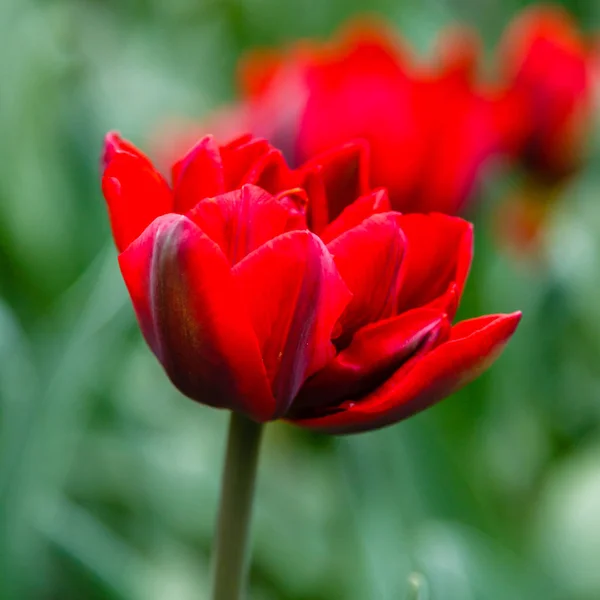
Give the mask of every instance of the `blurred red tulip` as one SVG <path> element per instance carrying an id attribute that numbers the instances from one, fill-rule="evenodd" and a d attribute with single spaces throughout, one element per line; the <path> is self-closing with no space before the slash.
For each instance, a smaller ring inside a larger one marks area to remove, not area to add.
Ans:
<path id="1" fill-rule="evenodd" d="M 502 83 L 511 99 L 519 104 L 517 112 L 521 117 L 522 128 L 511 154 L 525 167 L 519 188 L 499 205 L 496 212 L 496 230 L 501 244 L 521 257 L 541 258 L 541 244 L 547 218 L 569 179 L 581 166 L 585 155 L 587 136 L 593 125 L 592 118 L 596 53 L 566 11 L 556 6 L 538 5 L 525 10 L 515 18 L 505 33 L 500 47 L 499 58 Z"/>
<path id="2" fill-rule="evenodd" d="M 361 138 L 370 144 L 371 185 L 387 187 L 394 210 L 405 212 L 424 212 L 432 210 L 449 214 L 458 214 L 472 196 L 481 172 L 492 157 L 513 146 L 520 122 L 511 102 L 513 94 L 477 85 L 476 78 L 480 42 L 474 32 L 466 28 L 452 28 L 443 33 L 434 65 L 419 65 L 398 37 L 381 22 L 350 23 L 337 37 L 327 43 L 301 42 L 284 52 L 254 51 L 240 63 L 239 76 L 242 102 L 209 118 L 207 129 L 228 134 L 249 131 L 267 139 L 282 151 L 290 164 L 298 165 L 340 144 Z M 190 141 L 184 127 L 176 128 L 171 138 Z M 199 127 L 191 125 L 194 135 Z"/>
<path id="3" fill-rule="evenodd" d="M 492 158 L 507 154 L 514 146 L 522 132 L 522 120 L 519 110 L 518 97 L 511 91 L 489 85 L 483 86 L 477 82 L 480 52 L 480 41 L 473 31 L 464 27 L 446 28 L 438 40 L 437 63 L 424 72 L 420 84 L 422 91 L 419 102 L 421 130 L 426 140 L 427 147 L 411 203 L 403 201 L 400 210 L 414 212 L 439 211 L 448 214 L 462 213 L 466 203 L 471 200 L 477 183 Z"/>
<path id="4" fill-rule="evenodd" d="M 446 215 L 401 215 L 391 210 L 385 189 L 368 189 L 368 158 L 365 145 L 348 144 L 318 157 L 296 170 L 289 170 L 281 154 L 266 142 L 247 135 L 221 147 L 207 136 L 173 166 L 171 186 L 153 167 L 148 158 L 115 134 L 106 136 L 102 182 L 123 275 L 145 339 L 178 390 L 199 402 L 244 413 L 259 422 L 284 417 L 304 427 L 339 435 L 382 427 L 407 417 L 444 398 L 474 378 L 492 363 L 517 327 L 521 314 L 485 316 L 451 326 L 473 256 L 471 224 Z"/>
<path id="5" fill-rule="evenodd" d="M 242 63 L 241 75 L 247 121 L 256 133 L 273 140 L 293 163 L 300 163 L 336 145 L 358 138 L 368 140 L 371 150 L 371 184 L 388 188 L 393 208 L 403 212 L 439 211 L 449 214 L 458 214 L 472 194 L 480 172 L 490 157 L 510 146 L 516 131 L 516 122 L 503 97 L 495 91 L 479 89 L 475 83 L 480 43 L 472 31 L 464 28 L 450 29 L 441 40 L 437 66 L 419 66 L 395 35 L 382 24 L 352 24 L 330 43 L 313 47 L 301 46 L 276 59 L 259 52 Z"/>
<path id="6" fill-rule="evenodd" d="M 499 54 L 500 68 L 506 87 L 519 95 L 522 107 L 524 131 L 518 150 L 525 164 L 538 177 L 551 183 L 571 174 L 580 166 L 585 148 L 585 140 L 591 118 L 593 86 L 591 73 L 593 54 L 582 33 L 566 11 L 558 6 L 541 5 L 528 8 L 515 19 L 504 34 Z"/>

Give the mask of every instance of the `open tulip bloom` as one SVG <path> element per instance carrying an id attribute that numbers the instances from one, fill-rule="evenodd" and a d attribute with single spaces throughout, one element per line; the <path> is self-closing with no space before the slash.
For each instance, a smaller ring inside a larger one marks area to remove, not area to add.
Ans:
<path id="1" fill-rule="evenodd" d="M 105 139 L 102 182 L 121 268 L 144 338 L 175 386 L 185 395 L 201 403 L 233 411 L 216 544 L 214 598 L 238 598 L 242 588 L 247 532 L 261 423 L 282 418 L 304 428 L 331 434 L 359 433 L 393 424 L 434 404 L 474 379 L 495 360 L 517 327 L 521 313 L 484 316 L 452 325 L 472 260 L 472 225 L 459 218 L 438 214 L 402 214 L 392 211 L 386 189 L 369 189 L 369 150 L 363 142 L 350 143 L 318 156 L 296 169 L 288 168 L 281 153 L 263 140 L 247 135 L 219 147 L 210 136 L 202 139 L 172 168 L 170 185 L 137 148 L 113 133 Z"/>

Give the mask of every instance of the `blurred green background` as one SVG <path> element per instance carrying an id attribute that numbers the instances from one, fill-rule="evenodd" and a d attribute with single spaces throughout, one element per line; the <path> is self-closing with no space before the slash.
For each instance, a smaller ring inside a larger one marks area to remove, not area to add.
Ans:
<path id="1" fill-rule="evenodd" d="M 114 128 L 143 147 L 166 117 L 198 117 L 234 96 L 233 72 L 241 52 L 256 45 L 285 43 L 300 36 L 329 36 L 345 18 L 367 9 L 385 16 L 422 52 L 427 52 L 440 28 L 459 19 L 477 26 L 490 52 L 507 22 L 525 3 L 502 0 L 334 0 L 320 3 L 306 0 L 0 0 L 0 599 L 5 600 L 70 599 L 189 600 L 207 597 L 207 567 L 225 438 L 226 414 L 199 406 L 176 394 L 142 340 L 119 272 L 99 185 L 98 162 L 102 136 Z M 524 319 L 518 333 L 493 369 L 461 393 L 411 420 L 378 432 L 340 439 L 309 435 L 283 423 L 268 427 L 259 481 L 251 598 L 259 600 L 404 600 L 411 570 L 425 574 L 433 600 L 598 600 L 600 590 L 600 155 L 596 141 L 586 168 L 564 189 L 550 220 L 537 261 L 514 256 L 496 244 L 493 208 L 512 187 L 511 179 L 486 186 L 476 215 L 476 257 L 461 316 L 523 309 Z M 600 2 L 573 0 L 566 5 L 588 32 L 600 28 Z"/>

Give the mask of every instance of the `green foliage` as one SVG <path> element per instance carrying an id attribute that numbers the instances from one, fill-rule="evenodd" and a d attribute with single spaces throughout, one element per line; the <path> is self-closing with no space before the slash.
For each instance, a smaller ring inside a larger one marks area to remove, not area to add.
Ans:
<path id="1" fill-rule="evenodd" d="M 233 71 L 240 52 L 254 45 L 281 43 L 300 36 L 329 34 L 345 18 L 359 10 L 377 11 L 392 20 L 418 48 L 430 48 L 434 31 L 451 20 L 463 17 L 482 28 L 490 45 L 521 2 L 487 1 L 484 5 L 466 0 L 427 0 L 422 3 L 279 0 L 54 0 L 0 0 L 1 146 L 0 179 L 0 599 L 188 600 L 206 597 L 209 554 L 225 435 L 225 414 L 193 404 L 175 393 L 141 339 L 118 270 L 99 187 L 97 165 L 103 133 L 114 127 L 144 146 L 166 117 L 199 116 L 234 96 Z M 489 188 L 477 216 L 477 255 L 461 316 L 523 309 L 522 327 L 494 369 L 461 393 L 424 414 L 387 430 L 336 440 L 306 434 L 283 424 L 269 425 L 258 489 L 251 598 L 269 600 L 395 600 L 404 595 L 417 600 L 593 600 L 599 597 L 600 513 L 600 220 L 598 152 L 594 151 L 587 169 L 564 192 L 550 224 L 539 263 L 517 260 L 496 244 L 493 205 L 510 186 Z M 589 28 L 598 25 L 599 7 L 590 0 L 578 0 L 573 8 Z"/>

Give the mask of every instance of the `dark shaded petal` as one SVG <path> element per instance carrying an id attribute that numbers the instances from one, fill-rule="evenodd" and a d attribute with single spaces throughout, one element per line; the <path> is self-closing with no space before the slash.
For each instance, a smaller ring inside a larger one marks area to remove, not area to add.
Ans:
<path id="1" fill-rule="evenodd" d="M 449 334 L 450 325 L 445 314 L 432 309 L 415 309 L 398 316 L 366 326 L 355 334 L 349 346 L 343 350 L 329 363 L 306 382 L 293 406 L 294 415 L 301 416 L 307 408 L 313 407 L 318 415 L 318 409 L 338 404 L 344 400 L 356 399 L 371 392 L 380 385 L 416 353 L 426 346 L 430 348 Z"/>
<path id="2" fill-rule="evenodd" d="M 482 317 L 461 323 L 454 327 L 449 340 L 428 353 L 409 361 L 376 390 L 362 400 L 343 403 L 336 412 L 319 417 L 294 420 L 300 426 L 331 434 L 342 434 L 355 433 L 375 429 L 395 423 L 427 408 L 453 393 L 474 379 L 492 364 L 513 334 L 521 318 L 520 312 L 507 315 L 495 315 Z"/>
<path id="3" fill-rule="evenodd" d="M 344 209 L 358 198 L 368 193 L 369 189 L 369 152 L 367 142 L 357 141 L 342 145 L 317 156 L 305 164 L 303 169 L 310 171 L 318 166 L 322 168 L 320 173 L 324 183 L 328 209 L 328 222 L 336 219 Z"/>
<path id="4" fill-rule="evenodd" d="M 327 197 L 325 187 L 321 173 L 322 169 L 319 165 L 309 170 L 301 170 L 296 172 L 296 184 L 306 191 L 309 201 L 307 208 L 307 222 L 309 229 L 319 236 L 329 222 L 329 216 L 327 202 Z"/>
<path id="5" fill-rule="evenodd" d="M 274 402 L 269 386 L 257 339 L 243 305 L 243 297 L 232 275 L 229 263 L 217 244 L 211 240 L 191 221 L 184 216 L 169 214 L 158 218 L 119 258 L 122 273 L 133 303 L 144 337 L 176 387 L 184 394 L 197 401 L 217 407 L 241 411 L 259 422 L 273 417 Z"/>

